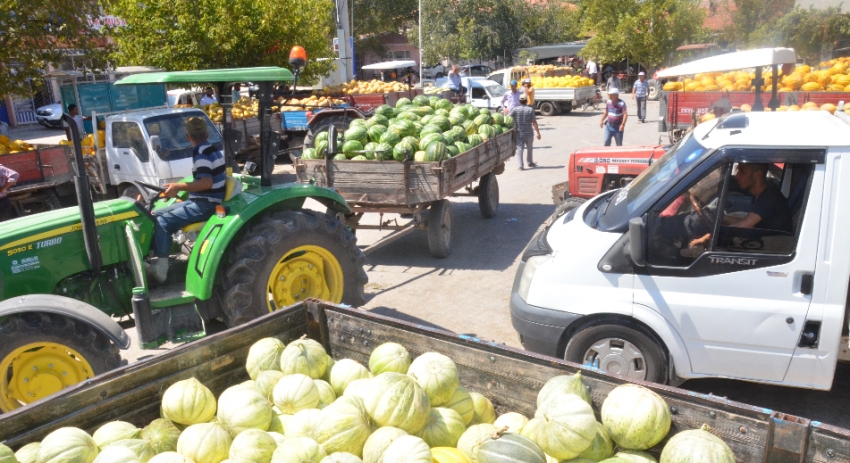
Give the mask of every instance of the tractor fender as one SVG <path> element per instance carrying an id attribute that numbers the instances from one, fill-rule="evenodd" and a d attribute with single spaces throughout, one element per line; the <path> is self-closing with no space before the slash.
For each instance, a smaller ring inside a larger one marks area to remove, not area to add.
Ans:
<path id="1" fill-rule="evenodd" d="M 311 184 L 292 184 L 275 185 L 271 188 L 264 188 L 262 194 L 257 194 L 252 191 L 244 191 L 227 203 L 231 211 L 224 217 L 212 216 L 200 232 L 190 255 L 186 281 L 186 291 L 201 301 L 212 298 L 217 273 L 222 257 L 228 249 L 232 240 L 253 218 L 266 212 L 302 209 L 305 201 L 309 198 L 321 203 L 334 213 L 350 214 L 351 210 L 346 202 L 336 190 Z"/>
<path id="2" fill-rule="evenodd" d="M 93 327 L 102 333 L 121 349 L 127 350 L 130 346 L 131 340 L 120 325 L 109 316 L 95 307 L 84 302 L 74 299 L 58 295 L 46 294 L 33 294 L 14 297 L 0 302 L 0 318 L 21 313 L 32 312 L 51 313 L 65 316 L 85 323 Z"/>
<path id="3" fill-rule="evenodd" d="M 317 126 L 321 121 L 328 118 L 337 117 L 345 115 L 348 119 L 364 119 L 364 115 L 359 109 L 353 108 L 339 108 L 337 109 L 326 109 L 314 114 L 314 116 L 309 120 L 308 125 L 311 127 Z"/>

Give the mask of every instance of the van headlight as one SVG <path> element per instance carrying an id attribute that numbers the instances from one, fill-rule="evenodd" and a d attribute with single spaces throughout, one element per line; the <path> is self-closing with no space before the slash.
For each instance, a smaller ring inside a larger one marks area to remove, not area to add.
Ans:
<path id="1" fill-rule="evenodd" d="M 528 301 L 528 293 L 532 279 L 538 267 L 552 258 L 552 255 L 541 255 L 530 257 L 527 259 L 523 268 L 518 287 L 518 294 L 524 301 Z"/>

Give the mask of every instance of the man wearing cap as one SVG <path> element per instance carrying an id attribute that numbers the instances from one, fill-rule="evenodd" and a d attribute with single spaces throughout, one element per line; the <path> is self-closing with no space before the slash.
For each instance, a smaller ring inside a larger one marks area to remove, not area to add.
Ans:
<path id="1" fill-rule="evenodd" d="M 609 92 L 613 89 L 617 89 L 621 88 L 622 84 L 618 74 L 614 74 L 612 70 L 607 80 L 606 87 L 606 91 Z"/>
<path id="2" fill-rule="evenodd" d="M 645 72 L 642 71 L 638 73 L 638 79 L 634 84 L 632 91 L 632 98 L 636 101 L 637 111 L 637 116 L 641 123 L 645 123 L 646 113 L 646 104 L 648 85 L 645 79 Z"/>
<path id="3" fill-rule="evenodd" d="M 532 87 L 532 82 L 530 78 L 522 79 L 522 85 L 521 96 L 524 95 L 527 97 L 527 103 L 532 109 L 534 106 L 534 90 Z"/>
<path id="4" fill-rule="evenodd" d="M 533 161 L 533 147 L 534 133 L 535 131 L 538 141 L 541 137 L 536 118 L 534 108 L 528 104 L 528 96 L 524 94 L 519 96 L 519 105 L 513 108 L 507 115 L 514 119 L 514 126 L 516 129 L 516 155 L 519 165 L 519 170 L 524 170 L 523 163 L 523 154 L 524 148 L 527 148 L 527 165 L 532 168 L 538 166 Z"/>
<path id="5" fill-rule="evenodd" d="M 604 146 L 610 146 L 612 137 L 614 138 L 617 146 L 622 146 L 623 134 L 627 119 L 627 110 L 625 102 L 619 98 L 619 91 L 616 87 L 608 90 L 609 99 L 607 102 L 605 110 L 600 121 L 600 127 L 605 127 Z"/>
<path id="6" fill-rule="evenodd" d="M 515 107 L 519 106 L 519 101 L 520 93 L 517 88 L 517 81 L 513 79 L 510 83 L 510 90 L 504 94 L 500 104 L 503 114 L 509 114 Z"/>
<path id="7" fill-rule="evenodd" d="M 160 193 L 160 197 L 173 198 L 181 191 L 189 192 L 188 200 L 154 211 L 155 226 L 152 247 L 155 255 L 146 266 L 149 272 L 160 282 L 165 282 L 169 265 L 168 260 L 172 242 L 172 235 L 184 226 L 194 223 L 205 221 L 215 213 L 216 205 L 221 204 L 225 194 L 226 172 L 224 158 L 220 147 L 208 143 L 208 129 L 206 119 L 199 117 L 192 117 L 186 122 L 187 139 L 193 147 L 193 182 L 168 183 L 164 185 L 165 191 Z"/>

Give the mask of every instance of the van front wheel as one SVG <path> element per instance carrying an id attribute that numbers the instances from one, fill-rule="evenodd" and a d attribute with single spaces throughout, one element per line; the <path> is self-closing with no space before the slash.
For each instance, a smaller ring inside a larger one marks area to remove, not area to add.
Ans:
<path id="1" fill-rule="evenodd" d="M 580 329 L 568 342 L 564 356 L 565 360 L 601 369 L 607 372 L 635 379 L 664 384 L 668 379 L 668 356 L 663 346 L 636 324 L 623 320 L 607 320 L 597 324 L 593 324 Z"/>

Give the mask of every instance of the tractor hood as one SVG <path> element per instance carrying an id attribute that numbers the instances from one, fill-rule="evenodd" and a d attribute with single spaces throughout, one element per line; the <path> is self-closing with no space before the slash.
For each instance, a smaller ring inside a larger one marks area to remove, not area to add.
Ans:
<path id="1" fill-rule="evenodd" d="M 0 223 L 0 300 L 22 294 L 51 293 L 62 278 L 88 270 L 89 266 L 84 246 L 79 207 L 69 207 Z M 143 251 L 149 249 L 153 224 L 144 210 L 133 202 L 125 199 L 115 199 L 94 204 L 98 238 L 105 266 L 126 260 L 127 253 L 123 225 L 126 220 L 134 220 L 140 227 L 140 241 Z"/>

